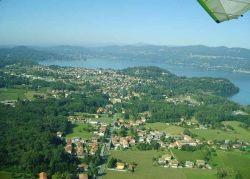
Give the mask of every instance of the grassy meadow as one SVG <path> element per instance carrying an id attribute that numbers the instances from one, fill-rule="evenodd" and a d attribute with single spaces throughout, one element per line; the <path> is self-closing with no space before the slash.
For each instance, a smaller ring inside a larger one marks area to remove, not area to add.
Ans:
<path id="1" fill-rule="evenodd" d="M 160 131 L 168 133 L 174 135 L 182 134 L 184 130 L 184 128 L 178 126 L 172 125 L 167 125 L 166 123 L 162 123 L 158 122 L 156 123 L 146 123 L 145 127 L 147 128 L 151 128 L 151 129 Z"/>
<path id="2" fill-rule="evenodd" d="M 11 179 L 12 178 L 10 173 L 4 171 L 0 171 L 0 179 Z"/>
<path id="3" fill-rule="evenodd" d="M 130 150 L 126 151 L 112 151 L 110 156 L 120 159 L 125 162 L 134 162 L 138 164 L 136 168 L 134 173 L 128 172 L 123 172 L 106 170 L 106 174 L 103 179 L 128 179 L 126 178 L 135 179 L 141 178 L 146 179 L 150 179 L 154 178 L 161 179 L 171 178 L 178 179 L 193 179 L 197 177 L 198 178 L 209 179 L 216 179 L 216 171 L 212 170 L 190 169 L 179 169 L 165 168 L 157 166 L 153 166 L 152 158 L 157 157 L 167 152 L 151 150 L 152 151 L 133 151 Z"/>
<path id="4" fill-rule="evenodd" d="M 70 124 L 72 125 L 71 128 L 71 129 L 66 136 L 66 138 L 82 137 L 80 138 L 84 139 L 90 139 L 92 137 L 92 133 L 85 131 L 84 128 L 86 128 L 87 124 Z"/>
<path id="5" fill-rule="evenodd" d="M 245 179 L 249 178 L 250 164 L 250 157 L 249 153 L 246 152 L 234 151 L 227 152 L 218 150 L 216 153 L 217 153 L 217 156 L 214 156 L 212 160 L 212 165 L 214 165 L 219 168 L 225 168 L 228 172 L 229 173 L 228 178 L 233 177 L 237 171 L 240 172 L 240 173 L 244 179 Z"/>
<path id="6" fill-rule="evenodd" d="M 207 140 L 215 140 L 213 139 L 222 140 L 226 140 L 224 139 L 233 140 L 237 139 L 244 140 L 250 140 L 250 138 L 249 131 L 239 126 L 240 124 L 240 122 L 234 121 L 224 121 L 223 124 L 232 126 L 235 129 L 232 131 L 225 131 L 218 129 L 191 129 L 190 131 L 195 134 L 198 135 L 198 138 L 203 138 Z"/>
<path id="7" fill-rule="evenodd" d="M 47 96 L 43 93 L 45 92 L 39 91 L 35 91 L 24 89 L 20 89 L 16 88 L 18 89 L 10 88 L 0 88 L 0 101 L 7 100 L 17 100 L 18 98 L 21 99 L 26 99 L 30 100 L 34 99 L 34 95 L 42 95 L 46 97 Z"/>
<path id="8" fill-rule="evenodd" d="M 171 149 L 173 153 L 177 159 L 177 160 L 182 161 L 188 161 L 203 160 L 205 156 L 205 152 L 201 150 L 193 151 L 194 152 L 190 151 L 183 151 L 176 149 Z"/>

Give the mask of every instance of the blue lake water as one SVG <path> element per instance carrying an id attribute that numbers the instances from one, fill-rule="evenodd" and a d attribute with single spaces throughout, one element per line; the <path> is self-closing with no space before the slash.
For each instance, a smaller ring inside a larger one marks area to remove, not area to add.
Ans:
<path id="1" fill-rule="evenodd" d="M 143 66 L 157 66 L 165 69 L 179 76 L 196 77 L 202 77 L 206 76 L 213 77 L 219 77 L 226 78 L 230 80 L 237 86 L 240 88 L 240 92 L 232 97 L 230 99 L 241 104 L 246 105 L 250 105 L 250 74 L 238 73 L 231 72 L 227 71 L 217 70 L 207 70 L 188 66 L 170 65 L 165 63 L 159 62 L 136 60 L 137 59 L 127 60 L 110 59 L 98 58 L 93 58 L 86 61 L 81 60 L 77 61 L 44 61 L 39 64 L 46 65 L 57 65 L 62 66 L 81 67 L 88 68 L 119 69 L 123 69 L 128 67 Z"/>

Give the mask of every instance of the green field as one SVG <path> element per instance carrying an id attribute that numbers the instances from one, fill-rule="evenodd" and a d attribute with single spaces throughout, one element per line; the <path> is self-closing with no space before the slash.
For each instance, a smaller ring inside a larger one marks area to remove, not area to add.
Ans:
<path id="1" fill-rule="evenodd" d="M 0 179 L 11 179 L 12 178 L 10 173 L 2 171 L 0 171 Z"/>
<path id="2" fill-rule="evenodd" d="M 112 117 L 108 117 L 108 115 L 106 114 L 102 114 L 100 118 L 97 119 L 97 121 L 103 122 L 108 124 L 112 123 L 112 119 L 113 121 Z"/>
<path id="3" fill-rule="evenodd" d="M 182 134 L 184 130 L 184 128 L 178 126 L 172 125 L 166 125 L 165 123 L 161 123 L 157 122 L 159 123 L 146 123 L 145 127 L 147 128 L 151 128 L 151 129 L 160 131 L 168 133 L 173 135 Z"/>
<path id="4" fill-rule="evenodd" d="M 0 88 L 0 101 L 5 100 L 17 100 L 18 98 L 21 99 L 26 99 L 25 92 L 26 94 L 26 90 L 24 89 L 14 89 Z"/>
<path id="5" fill-rule="evenodd" d="M 101 114 L 99 118 L 95 118 L 95 116 L 96 114 L 87 113 L 79 112 L 75 112 L 74 115 L 78 116 L 82 116 L 86 118 L 90 118 L 94 120 L 92 121 L 97 121 L 109 124 L 112 123 L 113 118 L 112 117 L 108 117 L 108 115 L 106 114 Z"/>
<path id="6" fill-rule="evenodd" d="M 239 171 L 243 177 L 244 178 L 250 178 L 249 176 L 250 172 L 250 157 L 249 153 L 236 151 L 233 152 L 217 151 L 217 156 L 213 157 L 213 162 L 211 163 L 217 165 L 217 167 L 226 168 L 229 172 L 234 174 L 237 171 Z"/>
<path id="7" fill-rule="evenodd" d="M 202 139 L 203 138 L 207 140 L 212 140 L 216 139 L 219 140 L 223 140 L 227 139 L 232 140 L 238 139 L 243 140 L 250 140 L 250 138 L 249 131 L 239 126 L 241 123 L 237 121 L 226 121 L 222 123 L 226 125 L 231 125 L 234 129 L 234 131 L 225 131 L 218 129 L 190 129 L 190 131 L 198 136 L 198 138 Z M 166 125 L 165 123 L 161 123 L 157 122 L 159 123 L 147 123 L 145 126 L 145 127 L 150 128 L 154 130 L 158 130 L 164 132 L 174 135 L 178 134 L 182 134 L 185 128 L 173 125 Z"/>
<path id="8" fill-rule="evenodd" d="M 249 131 L 248 131 L 241 127 L 239 127 L 240 122 L 234 121 L 226 121 L 228 122 L 223 122 L 223 124 L 231 125 L 234 129 L 234 131 L 225 131 L 217 129 L 191 129 L 190 131 L 195 134 L 198 135 L 198 138 L 203 138 L 207 140 L 212 140 L 216 139 L 219 140 L 223 140 L 227 139 L 232 140 L 238 139 L 243 140 L 250 140 L 250 138 Z"/>
<path id="9" fill-rule="evenodd" d="M 182 161 L 188 161 L 188 160 L 192 161 L 199 160 L 203 160 L 205 156 L 205 152 L 201 150 L 193 151 L 195 152 L 187 151 L 183 151 L 176 149 L 172 149 L 173 154 L 174 154 L 177 159 L 177 160 Z"/>
<path id="10" fill-rule="evenodd" d="M 0 101 L 7 100 L 17 100 L 18 98 L 21 99 L 25 99 L 32 100 L 34 95 L 44 95 L 44 93 L 30 90 L 22 89 L 5 88 L 0 88 Z"/>
<path id="11" fill-rule="evenodd" d="M 106 174 L 107 173 L 104 177 L 104 179 L 118 179 L 116 178 L 123 179 L 137 179 L 139 178 L 144 179 L 169 179 L 193 179 L 197 178 L 208 179 L 216 179 L 216 171 L 212 170 L 190 169 L 177 169 L 165 168 L 157 166 L 153 166 L 152 161 L 152 157 L 157 157 L 163 154 L 165 152 L 149 151 L 112 151 L 110 156 L 120 159 L 125 162 L 134 162 L 138 164 L 136 168 L 134 173 L 126 172 L 122 172 L 106 170 Z"/>
<path id="12" fill-rule="evenodd" d="M 68 135 L 67 133 L 66 138 L 82 137 L 80 138 L 84 139 L 89 139 L 93 136 L 92 135 L 91 133 L 84 130 L 82 129 L 88 125 L 86 124 L 72 124 L 72 127 L 70 131 L 68 131 Z"/>

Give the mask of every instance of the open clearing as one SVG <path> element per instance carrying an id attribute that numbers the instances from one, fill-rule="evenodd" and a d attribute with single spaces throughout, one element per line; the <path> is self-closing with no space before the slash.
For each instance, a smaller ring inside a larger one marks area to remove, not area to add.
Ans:
<path id="1" fill-rule="evenodd" d="M 35 91 L 23 89 L 6 88 L 0 88 L 0 101 L 9 100 L 17 100 L 18 98 L 21 99 L 26 99 L 30 100 L 34 99 L 34 95 L 41 95 L 46 97 L 47 96 L 43 93 L 39 91 Z"/>
<path id="2" fill-rule="evenodd" d="M 243 128 L 239 126 L 242 123 L 235 121 L 225 121 L 227 122 L 223 122 L 223 124 L 229 125 L 233 127 L 235 129 L 232 131 L 225 131 L 217 129 L 190 129 L 191 132 L 199 136 L 197 137 L 199 138 L 203 138 L 207 140 L 216 140 L 214 139 L 221 140 L 227 140 L 225 139 L 232 140 L 238 139 L 243 140 L 250 140 L 250 136 L 249 134 L 250 132 Z"/>
<path id="3" fill-rule="evenodd" d="M 250 157 L 249 153 L 236 151 L 233 152 L 217 151 L 217 156 L 213 157 L 212 164 L 217 166 L 218 167 L 224 168 L 231 172 L 236 173 L 234 172 L 239 171 L 243 177 L 244 178 L 249 178 L 250 164 Z"/>
<path id="4" fill-rule="evenodd" d="M 11 179 L 12 178 L 10 173 L 2 171 L 0 171 L 0 178 L 3 179 Z"/>
<path id="5" fill-rule="evenodd" d="M 66 138 L 70 138 L 79 137 L 83 139 L 89 139 L 93 136 L 92 135 L 91 133 L 84 130 L 85 127 L 86 129 L 87 124 L 71 124 L 72 126 L 71 130 L 73 131 L 69 131 L 67 135 L 66 134 Z"/>
<path id="6" fill-rule="evenodd" d="M 13 89 L 1 88 L 0 91 L 0 99 L 1 101 L 6 100 L 17 100 L 18 98 L 21 99 L 26 99 L 26 96 L 23 94 L 27 92 L 26 91 L 25 89 Z"/>
<path id="7" fill-rule="evenodd" d="M 166 123 L 162 123 L 158 122 L 159 123 L 146 123 L 146 127 L 145 125 L 146 128 L 150 128 L 154 130 L 157 130 L 168 133 L 173 135 L 182 134 L 184 130 L 184 128 L 178 126 L 172 125 L 167 125 Z"/>
<path id="8" fill-rule="evenodd" d="M 112 123 L 112 119 L 113 121 L 112 117 L 110 117 L 106 114 L 100 114 L 98 119 L 97 117 L 96 119 L 96 114 L 87 113 L 79 112 L 75 112 L 77 113 L 73 113 L 78 116 L 82 116 L 86 118 L 90 118 L 94 121 L 102 122 L 105 123 L 109 124 Z"/>
<path id="9" fill-rule="evenodd" d="M 235 129 L 232 131 L 225 131 L 218 129 L 190 129 L 191 132 L 197 135 L 197 138 L 208 140 L 212 140 L 216 139 L 219 140 L 223 140 L 227 139 L 232 140 L 238 139 L 243 140 L 250 140 L 250 136 L 249 134 L 250 132 L 243 128 L 239 126 L 241 123 L 242 122 L 234 121 L 224 121 L 223 124 L 232 126 Z M 148 123 L 147 122 L 146 127 L 168 133 L 173 135 L 182 134 L 184 130 L 184 128 L 179 126 L 171 125 L 166 125 L 165 123 L 161 123 L 157 122 L 159 123 Z"/>
<path id="10" fill-rule="evenodd" d="M 205 152 L 201 150 L 193 151 L 194 152 L 188 151 L 183 151 L 176 149 L 171 149 L 173 153 L 177 159 L 177 160 L 182 161 L 188 161 L 203 160 L 205 156 Z"/>
<path id="11" fill-rule="evenodd" d="M 142 178 L 145 179 L 153 179 L 151 178 L 160 179 L 172 178 L 177 179 L 192 179 L 196 178 L 209 179 L 216 179 L 216 171 L 214 170 L 189 169 L 179 169 L 165 168 L 157 166 L 153 166 L 152 162 L 152 158 L 160 156 L 160 155 L 165 152 L 159 151 L 161 152 L 155 151 L 132 151 L 130 150 L 126 151 L 112 151 L 110 156 L 120 159 L 125 162 L 134 162 L 138 164 L 136 168 L 134 173 L 126 172 L 122 172 L 106 170 L 106 174 L 107 173 L 104 177 L 104 179 L 129 179 L 127 178 L 134 179 Z"/>

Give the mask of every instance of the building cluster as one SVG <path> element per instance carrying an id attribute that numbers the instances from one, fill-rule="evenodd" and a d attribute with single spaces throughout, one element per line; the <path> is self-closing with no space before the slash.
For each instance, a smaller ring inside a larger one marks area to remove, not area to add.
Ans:
<path id="1" fill-rule="evenodd" d="M 78 156 L 80 158 L 84 157 L 84 155 L 88 154 L 88 148 L 87 143 L 83 140 L 82 140 L 79 138 L 75 138 L 71 139 L 66 139 L 66 142 L 65 151 L 70 154 L 74 154 Z"/>
<path id="2" fill-rule="evenodd" d="M 135 97 L 139 97 L 142 95 L 134 91 L 130 90 L 134 85 L 143 84 L 149 84 L 154 85 L 155 81 L 148 79 L 143 79 L 123 74 L 118 71 L 105 69 L 92 69 L 67 67 L 69 68 L 58 67 L 54 68 L 54 67 L 38 65 L 33 65 L 32 68 L 28 68 L 21 73 L 17 73 L 12 75 L 25 77 L 33 80 L 37 79 L 47 81 L 49 82 L 54 81 L 59 81 L 68 84 L 68 83 L 75 84 L 83 86 L 90 84 L 94 86 L 96 85 L 100 87 L 100 91 L 110 96 L 110 100 L 114 103 L 128 100 L 132 97 L 137 96 Z M 64 90 L 53 90 L 48 93 L 56 98 L 62 97 L 66 97 L 76 91 Z"/>
<path id="3" fill-rule="evenodd" d="M 161 132 L 157 130 L 146 129 L 144 126 L 146 119 L 142 118 L 143 119 L 135 120 L 136 121 L 119 119 L 115 122 L 115 128 L 114 135 L 112 139 L 112 143 L 115 150 L 120 149 L 124 149 L 132 147 L 137 144 L 140 143 L 146 144 L 150 145 L 152 142 L 157 143 L 158 143 L 161 148 L 176 148 L 180 149 L 185 145 L 187 145 L 195 147 L 203 143 L 198 139 L 194 139 L 191 137 L 187 135 L 174 135 L 168 134 L 164 132 Z M 135 132 L 133 136 L 129 135 L 122 137 L 116 134 L 120 132 L 118 132 L 121 128 L 125 129 L 128 133 L 131 129 Z M 172 139 L 170 140 L 167 139 Z"/>
<path id="4" fill-rule="evenodd" d="M 214 140 L 215 141 L 209 140 L 208 139 L 207 144 L 211 147 L 215 149 L 218 149 L 226 151 L 229 150 L 244 150 L 249 148 L 250 146 L 250 142 L 244 141 L 238 139 L 236 140 L 220 140 L 222 141 Z"/>
<path id="5" fill-rule="evenodd" d="M 91 131 L 92 135 L 91 139 L 86 140 L 79 137 L 70 138 L 66 139 L 66 144 L 65 149 L 67 153 L 76 155 L 80 158 L 82 158 L 86 155 L 94 155 L 98 149 L 99 147 L 100 142 L 100 138 L 103 137 L 107 129 L 107 125 L 108 126 L 106 123 L 102 123 L 98 121 L 87 119 L 85 119 L 81 116 L 70 116 L 68 119 L 71 121 L 82 123 L 86 123 L 92 127 L 90 128 L 94 129 Z"/>
<path id="6" fill-rule="evenodd" d="M 165 154 L 158 158 L 158 159 L 157 163 L 161 166 L 168 168 L 168 167 L 173 168 L 197 168 L 212 169 L 210 165 L 205 162 L 204 160 L 189 161 L 185 161 L 179 162 L 173 155 L 167 154 Z"/>
<path id="7" fill-rule="evenodd" d="M 199 102 L 193 98 L 194 97 L 187 95 L 189 96 L 170 97 L 166 96 L 165 97 L 166 101 L 170 103 L 172 103 L 176 105 L 181 104 L 185 104 L 189 106 L 199 106 L 204 103 L 200 102 Z"/>
<path id="8" fill-rule="evenodd" d="M 92 137 L 90 141 L 88 141 L 88 142 L 80 138 L 72 138 L 66 139 L 66 142 L 65 151 L 70 154 L 75 155 L 80 158 L 84 158 L 85 155 L 94 155 L 98 149 L 99 145 L 98 138 L 96 137 Z"/>
<path id="9" fill-rule="evenodd" d="M 175 141 L 175 143 L 178 148 L 179 149 L 180 149 L 185 145 L 194 146 L 194 147 L 198 145 L 198 144 L 202 144 L 199 139 L 194 140 L 194 139 L 187 135 L 183 135 L 183 139 L 181 140 L 179 140 Z"/>
<path id="10" fill-rule="evenodd" d="M 120 119 L 116 120 L 115 124 L 114 125 L 115 129 L 119 129 L 123 127 L 124 127 L 129 130 L 129 129 L 133 127 L 137 127 L 145 124 L 146 120 L 145 117 L 141 116 L 143 117 L 140 117 L 140 119 L 134 120 L 128 120 Z"/>
<path id="11" fill-rule="evenodd" d="M 115 150 L 122 148 L 124 149 L 134 146 L 136 143 L 135 139 L 133 138 L 135 137 L 129 136 L 123 137 L 115 136 L 113 137 L 112 138 L 112 145 L 113 145 Z"/>

